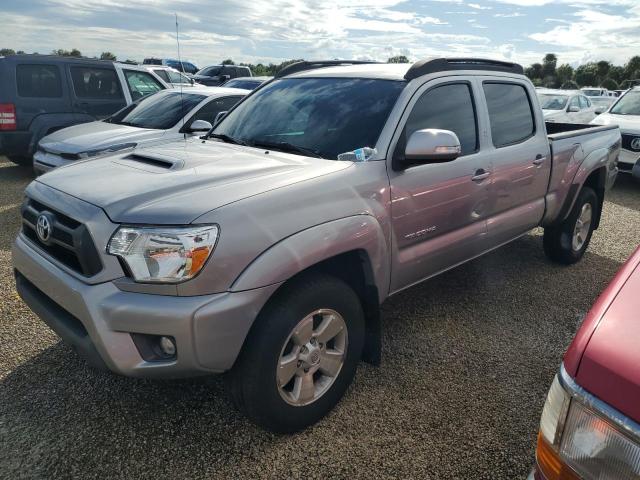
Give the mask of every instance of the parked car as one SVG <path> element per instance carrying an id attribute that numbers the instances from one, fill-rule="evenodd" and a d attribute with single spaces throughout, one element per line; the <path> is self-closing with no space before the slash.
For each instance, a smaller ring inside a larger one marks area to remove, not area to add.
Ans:
<path id="1" fill-rule="evenodd" d="M 547 122 L 573 123 L 582 124 L 589 123 L 592 119 L 596 117 L 595 108 L 590 99 L 578 91 L 545 89 L 538 89 L 537 93 L 545 120 Z"/>
<path id="2" fill-rule="evenodd" d="M 131 151 L 136 148 L 158 145 L 182 139 L 187 135 L 201 135 L 211 129 L 218 114 L 227 111 L 250 91 L 245 90 L 217 87 L 189 88 L 183 92 L 172 90 L 164 90 L 141 100 L 134 108 L 119 112 L 106 120 L 77 125 L 57 131 L 45 137 L 40 141 L 34 157 L 34 171 L 39 175 L 60 166 L 66 165 L 82 159 L 97 158 L 119 152 Z"/>
<path id="3" fill-rule="evenodd" d="M 198 83 L 192 78 L 183 73 L 182 73 L 171 67 L 165 66 L 147 66 L 147 70 L 154 72 L 159 77 L 163 79 L 166 83 L 172 87 L 182 87 L 203 86 Z"/>
<path id="4" fill-rule="evenodd" d="M 585 95 L 589 97 L 614 97 L 616 96 L 614 92 L 610 91 L 605 88 L 597 87 L 581 87 L 581 92 Z"/>
<path id="5" fill-rule="evenodd" d="M 13 162 L 22 165 L 30 165 L 39 140 L 50 133 L 72 125 L 103 119 L 140 98 L 169 87 L 162 79 L 142 66 L 90 59 L 37 55 L 13 55 L 0 58 L 0 119 L 0 155 L 5 155 Z"/>
<path id="6" fill-rule="evenodd" d="M 607 111 L 616 100 L 616 97 L 592 97 L 589 99 L 594 108 L 594 112 L 597 116 Z"/>
<path id="7" fill-rule="evenodd" d="M 143 65 L 162 65 L 170 67 L 180 72 L 190 74 L 194 74 L 200 69 L 192 63 L 188 61 L 174 59 L 170 59 L 166 58 L 165 59 L 155 58 L 145 58 L 143 61 Z"/>
<path id="8" fill-rule="evenodd" d="M 226 65 L 211 65 L 200 70 L 193 76 L 194 80 L 204 85 L 213 86 L 218 86 L 233 78 L 242 77 L 252 77 L 252 73 L 249 67 L 244 66 Z"/>
<path id="9" fill-rule="evenodd" d="M 529 478 L 533 480 L 577 480 L 604 479 L 628 480 L 640 478 L 640 367 L 640 351 L 637 344 L 640 333 L 638 314 L 640 310 L 640 249 L 639 247 L 618 273 L 590 310 L 565 355 L 560 371 L 553 381 L 542 413 L 536 453 L 536 468 Z"/>
<path id="10" fill-rule="evenodd" d="M 488 60 L 440 58 L 409 64 L 372 64 L 340 61 L 295 63 L 282 70 L 273 81 L 242 99 L 206 136 L 57 169 L 29 184 L 22 209 L 24 227 L 13 246 L 13 258 L 18 292 L 35 313 L 92 363 L 128 376 L 175 377 L 225 371 L 232 399 L 251 420 L 272 431 L 292 432 L 316 422 L 336 405 L 353 379 L 359 360 L 380 363 L 380 302 L 403 290 L 519 237 L 535 227 L 544 226 L 544 250 L 552 260 L 567 264 L 580 261 L 598 224 L 605 194 L 615 180 L 620 137 L 619 128 L 551 124 L 548 136 L 533 85 L 518 64 Z"/>
<path id="11" fill-rule="evenodd" d="M 617 100 L 615 104 L 605 113 L 595 118 L 591 123 L 597 125 L 618 125 L 622 134 L 622 148 L 618 164 L 620 172 L 632 174 L 634 178 L 640 180 L 640 87 L 634 87 Z"/>
<path id="12" fill-rule="evenodd" d="M 264 83 L 272 79 L 274 77 L 264 76 L 258 76 L 254 77 L 240 77 L 229 80 L 222 85 L 230 88 L 239 88 L 251 90 L 255 89 Z"/>

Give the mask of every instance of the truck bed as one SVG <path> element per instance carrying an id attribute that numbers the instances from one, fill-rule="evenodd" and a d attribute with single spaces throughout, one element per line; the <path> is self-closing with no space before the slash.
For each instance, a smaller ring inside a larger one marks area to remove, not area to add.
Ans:
<path id="1" fill-rule="evenodd" d="M 619 153 L 621 138 L 619 129 L 616 125 L 604 126 L 558 123 L 546 123 L 547 135 L 549 140 L 551 157 L 551 169 L 548 193 L 546 198 L 547 208 L 543 224 L 547 225 L 563 218 L 572 204 L 580 185 L 580 181 L 576 181 L 581 165 L 588 171 L 603 167 L 608 169 L 614 162 Z M 610 188 L 612 182 L 611 178 L 615 179 L 615 172 L 606 170 L 606 188 Z"/>

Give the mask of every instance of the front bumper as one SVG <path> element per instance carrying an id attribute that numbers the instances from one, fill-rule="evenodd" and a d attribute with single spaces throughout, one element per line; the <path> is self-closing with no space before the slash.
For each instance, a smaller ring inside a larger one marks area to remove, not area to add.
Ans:
<path id="1" fill-rule="evenodd" d="M 42 174 L 59 167 L 73 163 L 73 160 L 64 159 L 59 155 L 39 149 L 38 148 L 33 157 L 33 167 L 36 174 Z"/>
<path id="2" fill-rule="evenodd" d="M 0 155 L 25 157 L 29 156 L 30 145 L 32 134 L 28 131 L 2 131 L 0 134 Z"/>
<path id="3" fill-rule="evenodd" d="M 239 292 L 186 297 L 127 292 L 120 290 L 112 281 L 91 285 L 87 284 L 65 272 L 44 257 L 20 233 L 13 247 L 13 258 L 18 292 L 29 307 L 65 341 L 70 344 L 94 366 L 106 368 L 123 375 L 139 377 L 181 377 L 228 371 L 233 366 L 251 326 L 259 311 L 279 285 Z M 164 361 L 148 361 L 144 359 L 133 340 L 132 333 L 169 336 L 175 339 L 177 350 L 175 359 Z"/>
<path id="4" fill-rule="evenodd" d="M 618 168 L 621 173 L 630 173 L 636 178 L 640 179 L 640 153 L 624 149 L 620 149 L 620 154 L 618 160 Z"/>

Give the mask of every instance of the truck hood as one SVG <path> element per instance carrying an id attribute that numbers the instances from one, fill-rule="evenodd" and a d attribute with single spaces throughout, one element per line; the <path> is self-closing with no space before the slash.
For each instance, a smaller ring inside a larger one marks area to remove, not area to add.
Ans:
<path id="1" fill-rule="evenodd" d="M 138 148 L 134 152 L 95 160 L 82 161 L 56 169 L 38 178 L 37 181 L 102 208 L 114 222 L 148 224 L 188 224 L 207 212 L 231 203 L 278 188 L 336 172 L 349 167 L 352 163 L 312 158 L 212 141 L 192 139 L 185 142 L 179 141 L 166 144 L 161 147 Z"/>
<path id="2" fill-rule="evenodd" d="M 592 124 L 599 125 L 618 125 L 622 133 L 640 134 L 640 116 L 630 115 L 618 115 L 607 113 L 603 113 L 591 121 Z"/>
<path id="3" fill-rule="evenodd" d="M 40 141 L 39 145 L 46 150 L 53 153 L 75 154 L 121 144 L 130 143 L 138 143 L 142 141 L 163 137 L 165 130 L 150 129 L 114 124 L 96 121 L 73 126 L 59 130 L 45 137 Z"/>
<path id="4" fill-rule="evenodd" d="M 637 313 L 640 309 L 640 248 L 620 272 L 625 274 L 617 276 L 612 283 L 617 284 L 618 291 L 605 291 L 603 298 L 608 296 L 612 299 L 599 321 L 589 328 L 587 320 L 581 330 L 586 330 L 590 337 L 586 343 L 577 371 L 576 382 L 594 395 L 634 420 L 640 423 L 640 368 L 640 350 L 639 346 L 640 334 L 640 323 Z"/>

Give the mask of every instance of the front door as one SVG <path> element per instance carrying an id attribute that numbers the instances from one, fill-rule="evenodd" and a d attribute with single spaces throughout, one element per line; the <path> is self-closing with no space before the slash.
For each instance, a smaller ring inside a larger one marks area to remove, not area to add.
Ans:
<path id="1" fill-rule="evenodd" d="M 486 236 L 486 207 L 492 167 L 490 159 L 484 152 L 480 133 L 482 126 L 479 122 L 475 100 L 478 96 L 472 81 L 452 81 L 443 80 L 426 83 L 413 97 L 401 120 L 401 128 L 394 138 L 393 157 L 390 161 L 391 208 L 393 237 L 391 292 L 397 291 L 484 252 Z M 445 163 L 423 164 L 402 167 L 398 160 L 402 158 L 407 139 L 414 131 L 429 128 L 450 130 L 458 135 L 463 152 L 459 158 Z"/>

